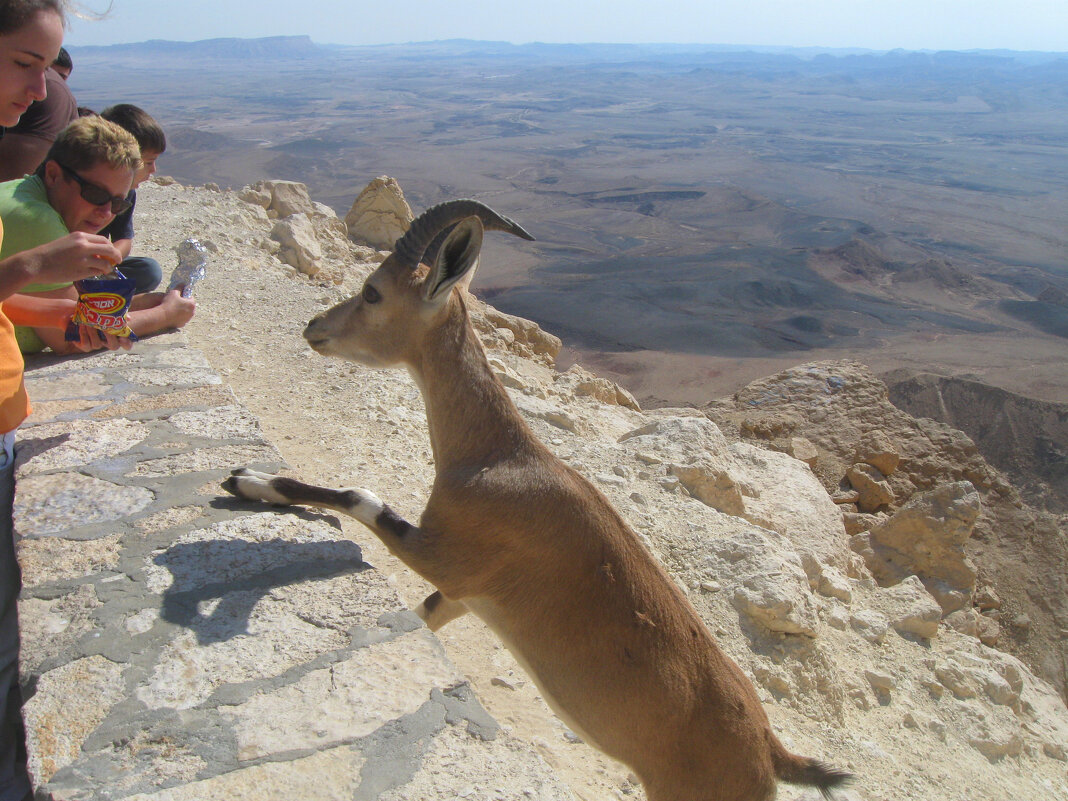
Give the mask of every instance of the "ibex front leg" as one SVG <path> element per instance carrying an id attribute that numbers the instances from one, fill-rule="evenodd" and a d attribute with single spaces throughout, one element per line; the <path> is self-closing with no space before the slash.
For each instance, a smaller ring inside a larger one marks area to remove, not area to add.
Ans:
<path id="1" fill-rule="evenodd" d="M 223 482 L 223 488 L 238 498 L 265 502 L 276 505 L 300 505 L 327 509 L 353 517 L 373 531 L 393 554 L 426 578 L 428 563 L 427 532 L 409 523 L 368 490 L 356 488 L 338 490 L 312 485 L 289 478 L 241 468 L 233 471 L 230 478 Z M 460 601 L 445 598 L 440 591 L 435 591 L 414 610 L 431 630 L 436 630 L 449 621 L 466 613 L 468 608 Z"/>

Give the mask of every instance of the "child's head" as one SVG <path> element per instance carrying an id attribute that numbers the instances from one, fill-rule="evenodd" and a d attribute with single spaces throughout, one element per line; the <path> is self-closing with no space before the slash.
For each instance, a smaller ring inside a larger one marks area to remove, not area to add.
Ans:
<path id="1" fill-rule="evenodd" d="M 134 189 L 156 172 L 156 160 L 166 149 L 166 137 L 161 127 L 150 115 L 140 108 L 131 104 L 118 104 L 102 110 L 100 117 L 117 124 L 132 134 L 137 141 L 140 148 L 142 165 L 134 178 Z"/>
<path id="2" fill-rule="evenodd" d="M 58 55 L 51 67 L 66 81 L 73 71 L 73 64 L 71 56 L 65 47 L 61 47 Z"/>
<path id="3" fill-rule="evenodd" d="M 60 132 L 36 173 L 44 183 L 48 202 L 61 217 L 70 232 L 95 233 L 111 222 L 116 214 L 124 210 L 125 199 L 132 185 L 135 173 L 140 167 L 139 148 L 133 135 L 118 125 L 97 117 L 84 117 L 76 120 Z"/>

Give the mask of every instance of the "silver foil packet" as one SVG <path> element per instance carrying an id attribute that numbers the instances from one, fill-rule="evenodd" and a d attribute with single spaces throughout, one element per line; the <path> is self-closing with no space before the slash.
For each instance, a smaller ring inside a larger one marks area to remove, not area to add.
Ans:
<path id="1" fill-rule="evenodd" d="M 190 238 L 183 241 L 177 246 L 178 264 L 171 275 L 167 292 L 183 286 L 181 294 L 186 298 L 191 297 L 194 284 L 205 276 L 208 257 L 208 251 L 198 240 Z"/>

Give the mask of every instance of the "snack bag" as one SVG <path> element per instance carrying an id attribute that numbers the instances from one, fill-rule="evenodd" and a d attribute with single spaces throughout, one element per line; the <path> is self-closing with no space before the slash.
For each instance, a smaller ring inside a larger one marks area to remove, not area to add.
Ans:
<path id="1" fill-rule="evenodd" d="M 65 340 L 73 342 L 80 340 L 79 325 L 83 325 L 136 341 L 137 337 L 128 326 L 127 315 L 135 287 L 135 281 L 122 275 L 117 269 L 105 276 L 95 276 L 79 280 L 73 283 L 79 293 L 76 309 L 72 319 L 66 330 Z"/>

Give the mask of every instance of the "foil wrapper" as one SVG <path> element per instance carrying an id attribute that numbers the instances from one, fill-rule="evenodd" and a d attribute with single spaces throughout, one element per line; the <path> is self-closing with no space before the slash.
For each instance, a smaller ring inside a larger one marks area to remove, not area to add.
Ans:
<path id="1" fill-rule="evenodd" d="M 177 248 L 178 264 L 171 275 L 167 291 L 182 287 L 181 293 L 183 297 L 191 297 L 193 286 L 205 276 L 208 257 L 208 251 L 198 240 L 190 238 L 180 243 Z"/>

